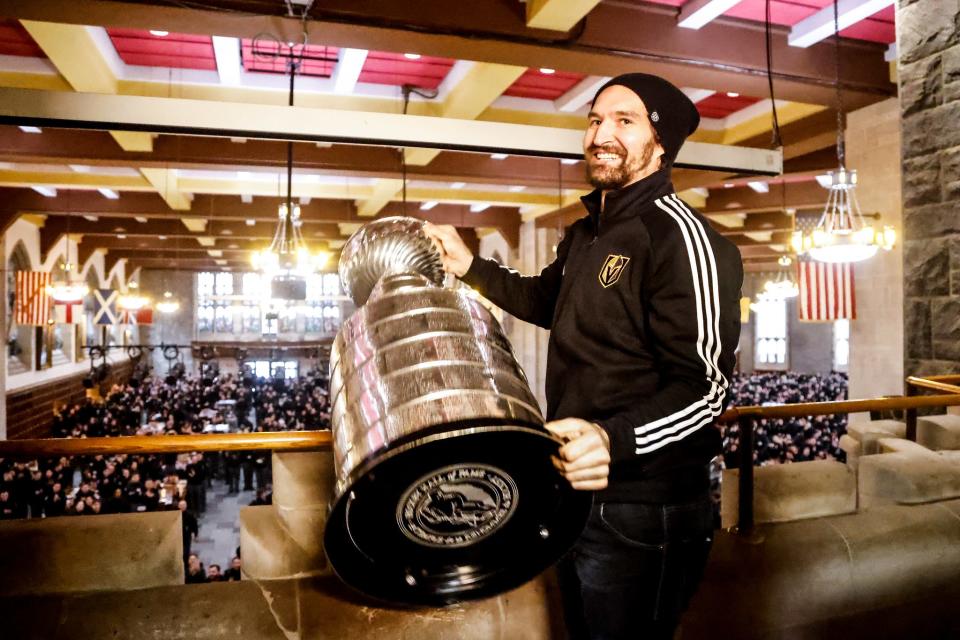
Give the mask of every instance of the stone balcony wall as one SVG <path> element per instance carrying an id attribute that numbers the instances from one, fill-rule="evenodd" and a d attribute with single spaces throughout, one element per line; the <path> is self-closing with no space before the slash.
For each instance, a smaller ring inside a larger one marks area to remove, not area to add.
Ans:
<path id="1" fill-rule="evenodd" d="M 904 334 L 906 375 L 960 372 L 960 0 L 899 0 L 897 10 L 898 73 L 901 97 L 904 225 Z"/>

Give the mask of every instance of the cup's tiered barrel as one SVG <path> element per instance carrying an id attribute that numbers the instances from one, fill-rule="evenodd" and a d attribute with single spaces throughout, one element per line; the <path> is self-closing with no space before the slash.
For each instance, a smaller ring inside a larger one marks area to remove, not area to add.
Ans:
<path id="1" fill-rule="evenodd" d="M 433 604 L 492 595 L 526 582 L 558 559 L 579 535 L 590 509 L 590 494 L 573 491 L 549 461 L 561 443 L 544 429 L 540 411 L 499 323 L 468 289 L 443 288 L 439 256 L 414 219 L 388 218 L 367 225 L 348 241 L 341 258 L 341 279 L 361 308 L 342 326 L 331 351 L 331 414 L 337 482 L 325 536 L 326 553 L 335 571 L 345 582 L 370 595 L 395 602 Z"/>

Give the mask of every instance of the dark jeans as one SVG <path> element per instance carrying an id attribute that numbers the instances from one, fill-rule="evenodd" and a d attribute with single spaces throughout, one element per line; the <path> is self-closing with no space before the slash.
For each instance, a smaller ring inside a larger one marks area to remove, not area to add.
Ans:
<path id="1" fill-rule="evenodd" d="M 671 638 L 682 614 L 702 577 L 712 542 L 712 503 L 708 493 L 701 498 L 684 504 L 600 503 L 594 504 L 587 526 L 574 548 L 558 565 L 570 638 L 597 640 Z"/>

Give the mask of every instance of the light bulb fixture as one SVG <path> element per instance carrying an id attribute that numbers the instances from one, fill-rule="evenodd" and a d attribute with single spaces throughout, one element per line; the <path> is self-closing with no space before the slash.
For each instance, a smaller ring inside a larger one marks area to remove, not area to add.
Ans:
<path id="1" fill-rule="evenodd" d="M 129 294 L 120 295 L 117 301 L 118 306 L 121 310 L 130 311 L 135 311 L 140 309 L 147 305 L 149 301 L 146 297 L 127 293 Z"/>
<path id="2" fill-rule="evenodd" d="M 47 292 L 57 304 L 76 303 L 80 303 L 90 290 L 84 283 L 61 282 L 47 286 Z"/>
<path id="3" fill-rule="evenodd" d="M 77 304 L 83 301 L 84 297 L 88 294 L 89 288 L 85 283 L 71 279 L 71 273 L 74 269 L 74 265 L 68 261 L 61 262 L 61 268 L 63 272 L 63 280 L 57 282 L 53 282 L 46 287 L 47 294 L 58 304 Z M 69 254 L 69 238 L 68 240 L 67 250 Z"/>
<path id="4" fill-rule="evenodd" d="M 156 305 L 157 310 L 162 313 L 167 314 L 174 313 L 179 310 L 180 306 L 179 302 L 173 298 L 173 294 L 169 291 L 165 291 L 163 295 L 163 300 Z"/>
<path id="5" fill-rule="evenodd" d="M 756 294 L 755 301 L 749 305 L 751 310 L 755 312 L 761 310 L 764 306 L 782 302 L 783 298 L 765 291 Z"/>
<path id="6" fill-rule="evenodd" d="M 829 191 L 828 199 L 818 223 L 812 232 L 794 231 L 791 240 L 791 246 L 798 255 L 805 254 L 817 261 L 832 263 L 852 263 L 866 260 L 876 255 L 879 249 L 891 250 L 896 242 L 896 232 L 890 225 L 877 229 L 865 222 L 856 194 L 857 172 L 846 167 L 845 156 L 844 119 L 843 98 L 841 89 L 839 19 L 838 0 L 833 0 L 834 26 L 836 35 L 834 50 L 837 127 L 837 156 L 839 168 L 823 176 L 817 176 L 818 182 Z"/>
<path id="7" fill-rule="evenodd" d="M 896 231 L 889 225 L 877 228 L 865 222 L 856 195 L 857 172 L 842 167 L 829 173 L 830 183 L 828 200 L 820 219 L 812 232 L 794 231 L 791 238 L 791 246 L 798 255 L 805 254 L 817 261 L 834 263 L 859 262 L 873 257 L 881 248 L 890 251 L 896 243 Z"/>
<path id="8" fill-rule="evenodd" d="M 778 259 L 778 265 L 782 268 L 775 277 L 768 280 L 764 283 L 762 294 L 765 300 L 780 300 L 795 297 L 799 294 L 799 289 L 796 283 L 790 275 L 787 270 L 794 261 L 788 256 L 784 255 Z"/>

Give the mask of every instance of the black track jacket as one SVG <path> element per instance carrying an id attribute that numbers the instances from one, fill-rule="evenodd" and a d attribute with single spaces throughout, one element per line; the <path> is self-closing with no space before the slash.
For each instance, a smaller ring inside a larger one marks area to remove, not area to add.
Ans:
<path id="1" fill-rule="evenodd" d="M 526 277 L 489 259 L 475 257 L 463 280 L 510 314 L 551 331 L 546 374 L 547 420 L 575 417 L 598 423 L 609 434 L 612 461 L 609 487 L 598 493 L 597 500 L 628 502 L 676 502 L 695 497 L 706 490 L 706 463 L 720 451 L 720 436 L 712 424 L 724 407 L 740 331 L 739 297 L 743 278 L 742 260 L 736 246 L 716 232 L 701 215 L 675 196 L 668 167 L 608 195 L 601 213 L 599 190 L 581 198 L 590 214 L 571 225 L 557 248 L 557 258 L 537 276 Z"/>

